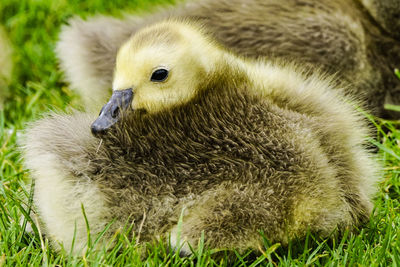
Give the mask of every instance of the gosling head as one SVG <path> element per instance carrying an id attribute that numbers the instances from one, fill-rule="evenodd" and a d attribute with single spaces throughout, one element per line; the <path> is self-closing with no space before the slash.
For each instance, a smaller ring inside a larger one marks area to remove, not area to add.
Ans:
<path id="1" fill-rule="evenodd" d="M 138 32 L 121 47 L 117 55 L 113 84 L 113 93 L 109 101 L 102 109 L 99 116 L 91 127 L 92 133 L 96 135 L 105 131 L 118 121 L 120 117 L 120 112 L 128 109 L 144 111 L 150 113 L 161 111 L 187 102 L 195 96 L 199 85 L 214 68 L 220 53 L 213 42 L 205 35 L 200 27 L 194 26 L 186 22 L 166 21 L 146 28 Z"/>

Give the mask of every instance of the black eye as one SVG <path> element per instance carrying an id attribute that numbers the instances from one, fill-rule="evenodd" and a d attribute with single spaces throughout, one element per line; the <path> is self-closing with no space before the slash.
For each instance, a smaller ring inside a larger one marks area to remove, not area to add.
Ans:
<path id="1" fill-rule="evenodd" d="M 168 76 L 168 70 L 164 69 L 158 69 L 153 72 L 151 77 L 151 81 L 156 82 L 161 82 L 166 80 Z"/>

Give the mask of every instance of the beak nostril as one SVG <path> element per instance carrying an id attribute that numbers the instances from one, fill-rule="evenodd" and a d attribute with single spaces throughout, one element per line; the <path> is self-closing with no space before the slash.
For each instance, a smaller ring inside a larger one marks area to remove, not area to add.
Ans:
<path id="1" fill-rule="evenodd" d="M 119 114 L 119 108 L 120 107 L 117 106 L 113 107 L 111 115 L 112 118 L 116 118 Z"/>

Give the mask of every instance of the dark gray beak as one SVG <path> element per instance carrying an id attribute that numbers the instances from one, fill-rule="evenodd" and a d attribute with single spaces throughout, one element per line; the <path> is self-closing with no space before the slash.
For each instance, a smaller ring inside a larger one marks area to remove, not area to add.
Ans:
<path id="1" fill-rule="evenodd" d="M 91 128 L 92 134 L 96 136 L 103 133 L 113 125 L 119 120 L 121 111 L 127 110 L 131 105 L 132 100 L 133 96 L 132 88 L 128 88 L 130 89 L 120 90 L 114 91 L 109 101 L 105 104 L 100 112 L 99 117 L 92 123 Z"/>

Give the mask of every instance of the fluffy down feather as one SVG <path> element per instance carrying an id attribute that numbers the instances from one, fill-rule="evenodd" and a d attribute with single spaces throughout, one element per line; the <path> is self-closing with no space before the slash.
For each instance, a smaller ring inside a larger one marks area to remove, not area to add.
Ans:
<path id="1" fill-rule="evenodd" d="M 287 65 L 254 63 L 253 67 L 264 73 L 268 94 L 257 94 L 254 72 L 246 72 L 229 62 L 221 62 L 209 76 L 204 78 L 195 97 L 186 103 L 158 112 L 145 114 L 134 111 L 124 113 L 120 121 L 101 140 L 90 135 L 90 125 L 94 117 L 86 114 L 52 115 L 33 124 L 27 131 L 24 148 L 26 166 L 31 169 L 35 185 L 35 202 L 46 234 L 57 247 L 69 248 L 76 229 L 75 252 L 85 247 L 87 234 L 80 204 L 84 205 L 92 234 L 96 234 L 110 221 L 115 220 L 106 236 L 129 222 L 142 241 L 170 235 L 172 245 L 176 244 L 178 219 L 184 207 L 182 238 L 194 247 L 204 230 L 206 244 L 212 248 L 243 249 L 257 247 L 261 239 L 258 231 L 262 230 L 271 241 L 286 244 L 290 238 L 304 236 L 308 229 L 325 237 L 335 230 L 355 229 L 368 220 L 372 207 L 371 200 L 377 175 L 377 168 L 363 141 L 368 132 L 364 123 L 331 86 L 332 82 L 315 75 L 299 74 L 303 71 Z M 280 83 L 268 82 L 278 75 L 287 76 Z M 186 245 L 183 252 L 189 252 Z"/>

